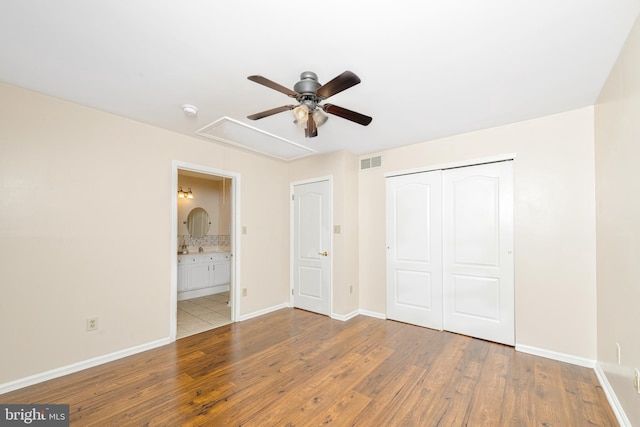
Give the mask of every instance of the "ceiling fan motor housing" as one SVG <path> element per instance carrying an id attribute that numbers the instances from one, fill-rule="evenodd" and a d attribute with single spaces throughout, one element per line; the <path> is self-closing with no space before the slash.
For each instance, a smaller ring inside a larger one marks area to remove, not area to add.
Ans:
<path id="1" fill-rule="evenodd" d="M 302 95 L 313 95 L 315 98 L 317 89 L 321 87 L 317 76 L 314 72 L 306 71 L 300 74 L 300 78 L 301 80 L 295 84 L 293 89 L 297 92 Z"/>

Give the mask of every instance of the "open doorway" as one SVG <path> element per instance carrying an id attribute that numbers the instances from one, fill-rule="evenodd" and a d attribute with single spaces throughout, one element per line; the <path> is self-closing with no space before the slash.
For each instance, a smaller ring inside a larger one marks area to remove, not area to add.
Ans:
<path id="1" fill-rule="evenodd" d="M 173 263 L 175 275 L 172 281 L 172 310 L 171 339 L 178 339 L 231 323 L 235 320 L 237 311 L 235 292 L 235 229 L 237 210 L 235 206 L 237 185 L 236 176 L 200 166 L 174 163 L 174 172 L 176 193 L 172 218 L 174 223 Z"/>

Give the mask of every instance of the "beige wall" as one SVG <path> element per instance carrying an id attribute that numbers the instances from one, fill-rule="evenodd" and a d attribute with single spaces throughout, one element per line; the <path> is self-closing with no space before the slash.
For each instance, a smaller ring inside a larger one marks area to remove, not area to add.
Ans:
<path id="1" fill-rule="evenodd" d="M 333 243 L 332 266 L 332 313 L 342 317 L 358 310 L 358 190 L 357 157 L 347 151 L 340 151 L 301 159 L 290 163 L 289 170 L 290 183 L 328 176 L 332 176 L 333 186 L 333 223 L 340 226 L 340 233 L 332 235 Z"/>
<path id="2" fill-rule="evenodd" d="M 172 198 L 176 196 L 171 183 L 173 159 L 241 174 L 241 194 L 242 224 L 248 227 L 248 234 L 241 236 L 241 286 L 248 288 L 248 296 L 241 299 L 241 315 L 288 302 L 288 234 L 288 173 L 286 164 L 209 142 L 184 136 L 0 83 L 0 336 L 2 340 L 0 355 L 0 384 L 169 337 L 172 245 Z M 85 333 L 86 317 L 99 317 L 99 331 Z"/>
<path id="3" fill-rule="evenodd" d="M 640 182 L 638 176 L 640 156 L 640 23 L 637 22 L 600 96 L 595 109 L 596 149 L 597 246 L 598 316 L 598 360 L 633 426 L 640 425 L 640 395 L 633 389 L 633 368 L 640 368 Z M 617 363 L 616 342 L 621 346 L 621 365 Z"/>
<path id="4" fill-rule="evenodd" d="M 510 153 L 518 153 L 514 165 L 514 204 L 516 344 L 594 360 L 596 355 L 595 211 L 593 109 L 586 108 L 565 113 L 381 152 L 384 167 L 361 171 L 359 184 L 360 212 L 360 309 L 385 314 L 385 173 Z"/>

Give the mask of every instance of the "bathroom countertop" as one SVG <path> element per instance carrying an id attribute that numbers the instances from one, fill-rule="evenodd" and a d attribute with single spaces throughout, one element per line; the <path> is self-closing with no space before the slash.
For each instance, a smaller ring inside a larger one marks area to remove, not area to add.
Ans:
<path id="1" fill-rule="evenodd" d="M 197 248 L 196 250 L 189 250 L 189 252 L 185 254 L 181 253 L 183 252 L 178 252 L 178 255 L 202 255 L 211 254 L 230 253 L 230 251 L 228 250 L 222 250 L 218 249 L 214 250 L 205 250 L 202 252 L 198 252 Z"/>

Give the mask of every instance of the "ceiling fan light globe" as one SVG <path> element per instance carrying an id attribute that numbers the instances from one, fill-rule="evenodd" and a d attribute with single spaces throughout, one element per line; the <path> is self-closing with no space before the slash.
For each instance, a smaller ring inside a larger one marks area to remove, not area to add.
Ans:
<path id="1" fill-rule="evenodd" d="M 296 123 L 302 123 L 301 126 L 306 126 L 306 123 L 308 119 L 309 110 L 307 106 L 303 104 L 301 104 L 293 109 L 294 118 Z"/>
<path id="2" fill-rule="evenodd" d="M 313 113 L 313 117 L 317 127 L 321 126 L 328 120 L 328 116 L 323 113 L 321 109 L 316 109 Z"/>

